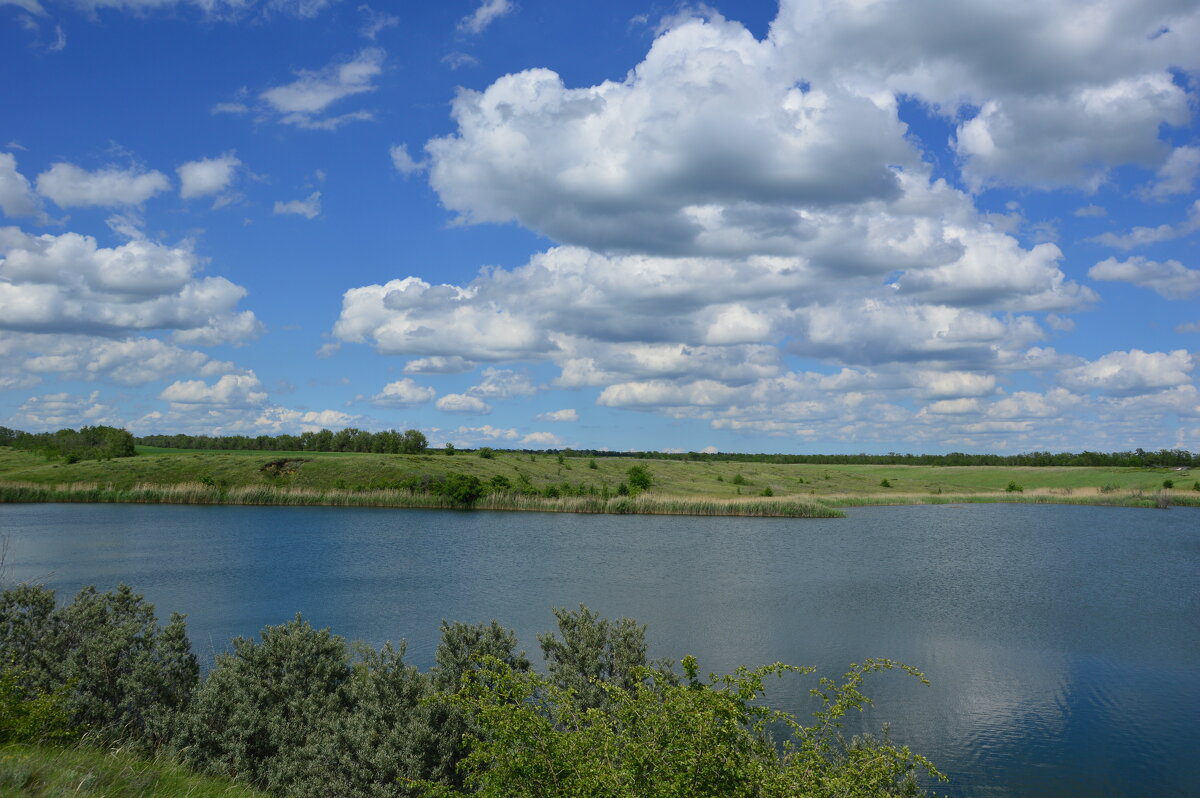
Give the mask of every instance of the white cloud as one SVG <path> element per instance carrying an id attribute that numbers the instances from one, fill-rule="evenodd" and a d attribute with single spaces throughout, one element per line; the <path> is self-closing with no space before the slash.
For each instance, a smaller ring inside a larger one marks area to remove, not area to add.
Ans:
<path id="1" fill-rule="evenodd" d="M 458 440 L 467 441 L 476 441 L 480 440 L 489 441 L 516 440 L 519 436 L 519 432 L 514 428 L 499 428 L 487 425 L 476 427 L 460 426 L 450 433 Z"/>
<path id="2" fill-rule="evenodd" d="M 413 159 L 408 152 L 407 145 L 401 143 L 391 147 L 389 152 L 393 166 L 399 173 L 407 177 L 422 171 L 427 168 L 427 164 L 423 162 L 418 162 Z"/>
<path id="3" fill-rule="evenodd" d="M 545 448 L 561 448 L 564 442 L 562 438 L 553 433 L 542 431 L 528 433 L 521 440 L 521 444 L 528 447 L 535 446 Z"/>
<path id="4" fill-rule="evenodd" d="M 180 197 L 186 199 L 217 194 L 223 191 L 231 184 L 238 168 L 242 165 L 240 160 L 232 154 L 226 154 L 221 156 L 183 163 L 176 169 L 180 179 Z"/>
<path id="5" fill-rule="evenodd" d="M 1128 234 L 1119 234 L 1107 232 L 1089 240 L 1116 248 L 1126 250 L 1179 238 L 1200 230 L 1200 200 L 1196 200 L 1190 208 L 1186 219 L 1175 225 L 1163 224 L 1156 227 L 1136 226 Z"/>
<path id="6" fill-rule="evenodd" d="M 481 0 L 480 5 L 473 13 L 460 20 L 457 27 L 460 31 L 472 34 L 482 33 L 488 26 L 497 19 L 507 15 L 515 9 L 511 0 Z"/>
<path id="7" fill-rule="evenodd" d="M 50 169 L 38 175 L 36 182 L 38 193 L 50 199 L 61 207 L 97 206 L 108 207 L 133 206 L 140 205 L 155 195 L 170 188 L 170 182 L 165 175 L 157 171 L 144 172 L 135 168 L 127 169 L 110 166 L 91 172 L 69 163 L 59 162 L 52 165 Z"/>
<path id="8" fill-rule="evenodd" d="M 186 380 L 174 382 L 162 391 L 159 398 L 177 405 L 208 405 L 233 408 L 244 408 L 264 404 L 268 397 L 257 377 L 251 373 L 243 375 L 224 375 L 211 386 L 202 380 Z"/>
<path id="9" fill-rule="evenodd" d="M 25 10 L 34 15 L 42 16 L 46 13 L 44 9 L 37 0 L 0 0 L 0 5 L 14 5 Z"/>
<path id="10" fill-rule="evenodd" d="M 1158 169 L 1155 182 L 1143 188 L 1141 193 L 1145 198 L 1161 200 L 1172 196 L 1191 193 L 1200 175 L 1200 147 L 1190 146 L 1182 146 L 1174 149 L 1164 164 Z"/>
<path id="11" fill-rule="evenodd" d="M 529 379 L 527 375 L 507 369 L 500 369 L 489 367 L 483 370 L 481 382 L 467 390 L 468 396 L 490 399 L 509 399 L 519 397 L 528 397 L 534 395 L 538 389 Z"/>
<path id="12" fill-rule="evenodd" d="M 42 212 L 34 195 L 29 181 L 18 171 L 15 157 L 10 153 L 0 152 L 0 210 L 9 217 L 26 216 L 43 216 Z"/>
<path id="13" fill-rule="evenodd" d="M 370 112 L 360 111 L 334 116 L 324 115 L 331 106 L 348 97 L 373 91 L 377 88 L 372 82 L 381 74 L 385 53 L 381 48 L 366 48 L 348 61 L 331 64 L 318 71 L 300 70 L 294 82 L 262 91 L 259 98 L 278 116 L 280 122 L 315 129 L 333 129 L 346 122 L 374 118 Z"/>
<path id="14" fill-rule="evenodd" d="M 491 407 L 481 399 L 463 394 L 455 394 L 451 393 L 443 396 L 436 401 L 435 406 L 442 412 L 458 414 L 481 415 L 491 413 Z"/>
<path id="15" fill-rule="evenodd" d="M 21 404 L 10 420 L 14 427 L 30 431 L 51 430 L 89 425 L 122 425 L 116 414 L 115 408 L 99 400 L 99 392 L 92 392 L 87 397 L 64 392 L 30 397 Z"/>
<path id="16" fill-rule="evenodd" d="M 1094 280 L 1126 282 L 1156 291 L 1165 298 L 1175 300 L 1185 299 L 1200 292 L 1200 270 L 1189 269 L 1175 259 L 1159 263 L 1136 255 L 1123 262 L 1111 258 L 1093 265 L 1087 275 Z"/>
<path id="17" fill-rule="evenodd" d="M 1175 328 L 1175 332 L 1180 333 L 1200 333 L 1200 321 L 1195 322 L 1180 324 Z"/>
<path id="18" fill-rule="evenodd" d="M 107 380 L 120 384 L 138 386 L 180 374 L 197 374 L 203 376 L 216 376 L 238 370 L 231 362 L 214 360 L 200 352 L 180 348 L 157 339 L 141 337 L 114 340 L 102 337 L 75 335 L 40 335 L 0 332 L 0 362 L 5 368 L 31 375 L 56 374 L 65 378 L 90 381 Z"/>
<path id="19" fill-rule="evenodd" d="M 458 356 L 435 356 L 433 357 L 415 359 L 405 364 L 403 371 L 407 373 L 420 374 L 452 374 L 463 373 L 473 370 L 477 364 Z"/>
<path id="20" fill-rule="evenodd" d="M 320 215 L 321 211 L 321 192 L 316 191 L 303 200 L 275 201 L 273 212 L 277 215 L 299 215 L 311 220 Z"/>
<path id="21" fill-rule="evenodd" d="M 398 407 L 418 405 L 430 401 L 436 396 L 436 392 L 432 387 L 418 385 L 413 379 L 405 378 L 385 385 L 383 391 L 370 399 L 373 405 Z"/>
<path id="22" fill-rule="evenodd" d="M 579 414 L 574 408 L 569 408 L 537 414 L 536 418 L 538 421 L 549 422 L 575 422 L 579 420 Z"/>
<path id="23" fill-rule="evenodd" d="M 245 289 L 217 276 L 198 278 L 194 275 L 204 263 L 186 244 L 172 247 L 141 239 L 113 248 L 100 248 L 94 238 L 73 233 L 35 236 L 12 227 L 0 228 L 0 329 L 46 333 L 86 333 L 112 335 L 154 329 L 175 331 L 183 342 L 234 341 L 259 334 L 261 326 L 250 311 L 237 312 L 236 306 L 246 293 Z"/>
<path id="24" fill-rule="evenodd" d="M 1107 216 L 1107 210 L 1101 206 L 1093 204 L 1079 207 L 1073 213 L 1074 216 L 1084 218 L 1101 218 Z"/>
<path id="25" fill-rule="evenodd" d="M 1123 396 L 1149 393 L 1157 390 L 1190 384 L 1190 374 L 1195 364 L 1188 352 L 1182 349 L 1169 352 L 1146 352 L 1136 349 L 1112 352 L 1094 361 L 1060 372 L 1059 378 L 1063 385 L 1077 391 L 1098 390 L 1114 396 Z"/>

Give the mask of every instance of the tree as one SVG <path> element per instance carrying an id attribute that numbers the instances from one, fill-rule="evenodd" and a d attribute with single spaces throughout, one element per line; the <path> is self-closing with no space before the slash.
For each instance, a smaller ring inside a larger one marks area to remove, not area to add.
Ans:
<path id="1" fill-rule="evenodd" d="M 647 469 L 639 465 L 635 465 L 628 469 L 627 474 L 629 487 L 637 491 L 643 491 L 649 489 L 652 483 L 651 475 Z"/>
<path id="2" fill-rule="evenodd" d="M 416 429 L 408 429 L 402 434 L 399 447 L 399 452 L 405 454 L 419 454 L 425 451 L 429 445 L 426 436 Z"/>

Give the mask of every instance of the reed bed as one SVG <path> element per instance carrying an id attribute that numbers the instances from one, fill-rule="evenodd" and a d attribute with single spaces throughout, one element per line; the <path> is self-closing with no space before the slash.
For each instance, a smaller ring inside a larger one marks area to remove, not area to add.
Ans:
<path id="1" fill-rule="evenodd" d="M 50 502 L 300 506 L 329 506 L 434 509 L 463 509 L 443 496 L 397 490 L 358 491 L 267 486 L 248 486 L 223 488 L 196 483 L 165 485 L 140 484 L 125 488 L 87 483 L 48 485 L 32 483 L 0 483 L 0 503 Z M 798 501 L 785 498 L 748 498 L 742 499 L 659 497 L 645 494 L 634 497 L 571 497 L 549 498 L 499 493 L 485 496 L 473 504 L 471 508 L 480 510 L 626 514 L 826 518 L 842 517 L 844 513 L 822 502 Z"/>
<path id="2" fill-rule="evenodd" d="M 834 507 L 964 504 L 983 503 L 1048 504 L 1100 506 L 1163 509 L 1173 506 L 1200 507 L 1200 493 L 1164 490 L 1147 493 L 1139 490 L 1107 493 L 1091 490 L 1076 492 L 1069 490 L 1045 490 L 1033 492 L 970 494 L 906 494 L 836 495 L 821 498 Z"/>

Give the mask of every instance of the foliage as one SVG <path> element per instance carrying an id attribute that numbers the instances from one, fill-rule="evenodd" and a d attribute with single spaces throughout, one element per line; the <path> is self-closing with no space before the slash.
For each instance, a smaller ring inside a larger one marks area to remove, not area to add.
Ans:
<path id="1" fill-rule="evenodd" d="M 81 590 L 70 604 L 56 609 L 54 592 L 43 587 L 21 585 L 0 594 L 0 650 L 11 666 L 19 670 L 23 689 L 41 694 L 64 690 L 63 705 L 73 725 L 109 739 L 131 740 L 145 747 L 160 747 L 172 734 L 180 713 L 187 705 L 198 680 L 198 666 L 187 639 L 183 616 L 174 613 L 166 627 L 159 627 L 152 607 L 125 585 L 103 594 L 90 587 Z"/>
<path id="2" fill-rule="evenodd" d="M 38 692 L 29 690 L 23 686 L 23 674 L 19 670 L 8 668 L 0 672 L 0 744 L 52 742 L 68 739 L 74 735 L 66 709 L 66 686 L 51 692 Z"/>
<path id="3" fill-rule="evenodd" d="M 598 470 L 599 467 L 594 459 L 589 459 L 588 468 L 592 470 Z"/>
<path id="4" fill-rule="evenodd" d="M 472 505 L 479 499 L 485 495 L 486 491 L 482 482 L 477 476 L 458 473 L 447 475 L 438 492 L 457 506 L 468 507 Z"/>
<path id="5" fill-rule="evenodd" d="M 582 603 L 577 612 L 561 608 L 553 609 L 560 637 L 553 632 L 537 635 L 547 665 L 550 681 L 562 690 L 571 691 L 582 708 L 599 707 L 609 699 L 604 684 L 628 690 L 645 678 L 644 672 L 647 667 L 645 627 L 628 618 L 620 618 L 613 621 L 600 617 Z M 668 663 L 653 663 L 664 679 L 670 679 Z"/>
<path id="6" fill-rule="evenodd" d="M 1174 484 L 1173 480 L 1169 479 L 1162 480 L 1162 488 L 1167 489 L 1174 489 Z"/>
<path id="7" fill-rule="evenodd" d="M 1023 492 L 1024 488 L 1014 480 L 1010 480 L 1006 486 L 1005 491 L 1009 493 L 1018 492 Z"/>
<path id="8" fill-rule="evenodd" d="M 136 455 L 134 438 L 128 431 L 108 426 L 99 425 L 90 427 L 86 426 L 79 429 L 61 429 L 56 432 L 28 433 L 0 427 L 0 445 L 7 445 L 19 449 L 35 452 L 51 459 L 63 459 L 70 464 L 85 460 L 108 460 L 114 458 L 131 457 Z"/>
<path id="9" fill-rule="evenodd" d="M 766 486 L 760 493 L 761 496 L 766 497 L 770 497 L 774 496 L 774 491 L 770 486 Z"/>
<path id="10" fill-rule="evenodd" d="M 495 455 L 494 450 L 490 447 L 481 447 L 478 451 L 478 456 L 482 459 L 494 459 Z"/>
<path id="11" fill-rule="evenodd" d="M 840 719 L 851 709 L 860 709 L 870 701 L 859 689 L 865 674 L 897 667 L 925 681 L 915 669 L 883 659 L 852 666 L 840 684 L 824 678 L 812 692 L 823 701 L 812 726 L 802 726 L 794 716 L 761 705 L 766 677 L 813 670 L 778 664 L 701 681 L 693 657 L 682 661 L 687 681 L 681 684 L 644 668 L 628 687 L 600 685 L 606 699 L 597 705 L 581 702 L 578 692 L 533 673 L 519 673 L 492 659 L 485 670 L 471 673 L 451 702 L 474 715 L 481 732 L 468 737 L 469 753 L 462 764 L 474 796 L 659 798 L 686 796 L 721 798 L 792 796 L 894 796 L 922 794 L 914 777 L 922 771 L 937 779 L 940 775 L 927 760 L 889 742 L 858 738 L 848 741 L 840 734 Z M 785 728 L 788 737 L 776 742 L 771 731 Z M 434 789 L 433 794 L 463 795 L 454 791 Z"/>
<path id="12" fill-rule="evenodd" d="M 629 468 L 626 473 L 629 487 L 636 491 L 641 491 L 648 490 L 652 483 L 652 479 L 648 470 L 644 466 L 636 465 Z"/>
<path id="13" fill-rule="evenodd" d="M 741 486 L 744 485 L 749 484 L 743 475 L 739 472 L 740 473 L 735 474 L 731 481 L 735 485 Z"/>
<path id="14" fill-rule="evenodd" d="M 891 483 L 888 478 L 881 479 L 880 486 L 883 487 L 888 488 L 892 487 Z"/>

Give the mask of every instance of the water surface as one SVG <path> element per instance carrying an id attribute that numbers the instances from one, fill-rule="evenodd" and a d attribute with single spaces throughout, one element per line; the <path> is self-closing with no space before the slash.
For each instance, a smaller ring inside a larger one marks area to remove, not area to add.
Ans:
<path id="1" fill-rule="evenodd" d="M 535 635 L 553 627 L 552 607 L 585 604 L 610 617 L 627 615 L 647 624 L 652 657 L 695 654 L 706 671 L 783 661 L 839 675 L 848 663 L 872 656 L 899 659 L 923 669 L 932 686 L 890 673 L 867 686 L 877 702 L 866 721 L 870 728 L 890 720 L 894 738 L 931 757 L 953 780 L 945 791 L 957 796 L 1200 795 L 1195 719 L 1200 712 L 1200 510 L 1177 508 L 1166 511 L 1063 506 L 983 505 L 856 508 L 844 519 L 750 519 L 316 508 L 0 504 L 0 528 L 9 540 L 5 579 L 42 581 L 67 597 L 84 585 L 131 584 L 157 606 L 162 619 L 173 609 L 186 613 L 195 650 L 207 661 L 235 635 L 253 636 L 264 624 L 284 622 L 299 611 L 315 625 L 374 643 L 407 638 L 409 660 L 425 669 L 432 664 L 439 620 L 498 620 L 516 631 L 528 652 L 539 654 Z M 809 681 L 780 681 L 769 697 L 774 705 L 805 713 Z"/>

